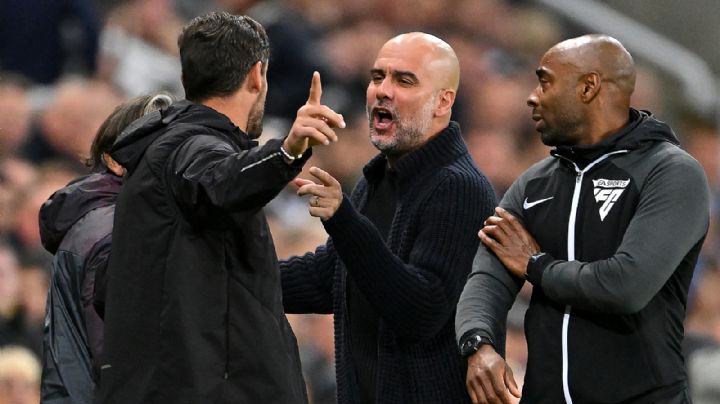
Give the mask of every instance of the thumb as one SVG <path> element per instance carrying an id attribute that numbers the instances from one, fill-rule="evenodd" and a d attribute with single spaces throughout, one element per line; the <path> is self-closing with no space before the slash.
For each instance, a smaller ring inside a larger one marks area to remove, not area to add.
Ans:
<path id="1" fill-rule="evenodd" d="M 305 185 L 311 184 L 315 184 L 314 183 L 313 181 L 301 178 L 296 178 L 291 181 L 291 183 L 294 185 L 299 188 Z"/>

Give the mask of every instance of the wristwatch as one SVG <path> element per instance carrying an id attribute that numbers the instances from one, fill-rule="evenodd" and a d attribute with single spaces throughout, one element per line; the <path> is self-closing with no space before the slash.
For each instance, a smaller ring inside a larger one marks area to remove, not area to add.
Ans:
<path id="1" fill-rule="evenodd" d="M 528 262 L 524 276 L 525 279 L 528 280 L 529 270 L 530 266 L 536 262 L 542 257 L 547 254 L 544 252 L 539 252 L 529 257 Z"/>
<path id="2" fill-rule="evenodd" d="M 462 357 L 466 358 L 478 351 L 481 345 L 486 344 L 493 345 L 491 340 L 489 338 L 475 334 L 469 338 L 461 345 L 460 350 Z"/>

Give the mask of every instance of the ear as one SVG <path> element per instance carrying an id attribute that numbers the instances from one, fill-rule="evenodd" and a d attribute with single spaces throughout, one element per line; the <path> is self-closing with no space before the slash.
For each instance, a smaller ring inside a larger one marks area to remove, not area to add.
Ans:
<path id="1" fill-rule="evenodd" d="M 451 114 L 450 113 L 456 97 L 456 93 L 455 90 L 448 89 L 440 90 L 438 97 L 438 103 L 435 109 L 435 116 L 440 117 Z"/>
<path id="2" fill-rule="evenodd" d="M 264 84 L 265 69 L 264 65 L 260 60 L 253 65 L 248 73 L 246 80 L 247 89 L 252 93 L 258 93 L 262 92 Z"/>
<path id="3" fill-rule="evenodd" d="M 601 78 L 598 72 L 591 72 L 581 77 L 580 88 L 580 97 L 582 102 L 586 104 L 590 102 L 596 97 L 599 92 L 601 85 Z"/>
<path id="4" fill-rule="evenodd" d="M 123 177 L 126 172 L 126 169 L 114 160 L 109 154 L 106 152 L 101 155 L 109 170 L 119 177 Z"/>

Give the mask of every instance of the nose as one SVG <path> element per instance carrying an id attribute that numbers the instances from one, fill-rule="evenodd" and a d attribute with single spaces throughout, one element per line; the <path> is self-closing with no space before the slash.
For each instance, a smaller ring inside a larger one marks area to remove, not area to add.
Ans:
<path id="1" fill-rule="evenodd" d="M 376 99 L 392 99 L 393 91 L 392 81 L 390 77 L 385 77 L 381 82 L 376 85 Z"/>
<path id="2" fill-rule="evenodd" d="M 526 102 L 528 106 L 532 108 L 536 108 L 539 104 L 539 99 L 537 95 L 537 88 L 535 88 L 530 94 L 527 99 Z"/>

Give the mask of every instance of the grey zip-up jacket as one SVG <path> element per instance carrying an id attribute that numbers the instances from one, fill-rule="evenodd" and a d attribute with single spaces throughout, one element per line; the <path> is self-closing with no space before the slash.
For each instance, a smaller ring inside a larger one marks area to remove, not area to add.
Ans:
<path id="1" fill-rule="evenodd" d="M 687 384 L 681 346 L 688 288 L 709 221 L 709 190 L 703 170 L 697 162 L 680 148 L 670 128 L 647 113 L 630 110 L 630 124 L 601 144 L 590 146 L 559 147 L 553 150 L 552 156 L 535 164 L 517 179 L 499 204 L 518 218 L 537 241 L 545 255 L 528 267 L 528 279 L 533 285 L 533 295 L 524 320 L 529 352 L 522 403 L 658 403 L 681 394 Z M 512 276 L 489 250 L 481 245 L 475 258 L 472 272 L 460 300 L 456 320 L 456 333 L 460 344 L 475 334 L 491 338 L 499 352 L 503 352 L 506 315 L 524 281 Z"/>

